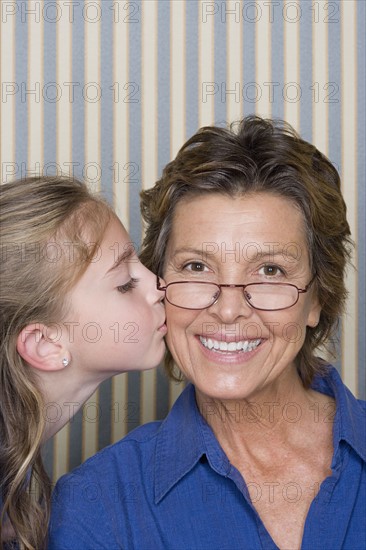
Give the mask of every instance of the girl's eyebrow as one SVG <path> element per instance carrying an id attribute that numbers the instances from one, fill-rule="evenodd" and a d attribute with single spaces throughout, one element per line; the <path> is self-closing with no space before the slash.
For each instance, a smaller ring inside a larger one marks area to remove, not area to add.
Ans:
<path id="1" fill-rule="evenodd" d="M 105 275 L 107 275 L 116 270 L 123 263 L 131 259 L 132 257 L 135 253 L 134 247 L 132 246 L 128 247 L 125 251 L 118 255 L 117 259 L 115 261 L 110 269 L 108 269 Z"/>

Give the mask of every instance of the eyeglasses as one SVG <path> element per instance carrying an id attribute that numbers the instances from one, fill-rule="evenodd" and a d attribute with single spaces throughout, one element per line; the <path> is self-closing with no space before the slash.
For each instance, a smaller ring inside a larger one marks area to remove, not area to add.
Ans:
<path id="1" fill-rule="evenodd" d="M 242 288 L 244 297 L 247 303 L 255 309 L 265 311 L 277 311 L 289 308 L 296 304 L 299 299 L 299 295 L 308 291 L 316 276 L 315 274 L 304 290 L 292 284 L 282 283 L 269 283 L 265 282 L 244 284 L 218 284 L 210 282 L 182 281 L 174 282 L 170 283 L 165 286 L 161 286 L 159 277 L 157 277 L 157 289 L 165 292 L 165 298 L 170 304 L 180 308 L 192 310 L 200 310 L 208 308 L 217 302 L 220 296 L 222 288 Z"/>

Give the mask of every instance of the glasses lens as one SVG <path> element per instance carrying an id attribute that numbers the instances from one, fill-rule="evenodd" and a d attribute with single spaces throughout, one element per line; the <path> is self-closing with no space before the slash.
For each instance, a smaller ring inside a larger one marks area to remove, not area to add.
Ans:
<path id="1" fill-rule="evenodd" d="M 285 284 L 274 283 L 272 284 L 251 284 L 246 287 L 244 291 L 246 298 L 251 305 L 255 308 L 266 310 L 278 310 L 290 307 L 296 303 L 298 296 L 298 291 L 294 286 Z"/>
<path id="2" fill-rule="evenodd" d="M 179 307 L 191 309 L 203 309 L 213 304 L 217 298 L 220 292 L 219 288 L 213 284 L 188 282 L 184 283 L 173 283 L 168 286 L 166 292 L 166 299 L 172 304 Z"/>

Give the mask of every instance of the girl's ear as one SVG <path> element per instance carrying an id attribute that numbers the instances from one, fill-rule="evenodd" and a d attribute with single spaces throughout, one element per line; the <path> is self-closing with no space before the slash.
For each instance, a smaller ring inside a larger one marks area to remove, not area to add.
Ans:
<path id="1" fill-rule="evenodd" d="M 18 336 L 17 341 L 17 350 L 20 356 L 32 367 L 44 371 L 56 371 L 64 368 L 70 363 L 70 352 L 64 347 L 60 333 L 61 327 L 49 327 L 40 323 L 33 323 L 24 327 Z"/>

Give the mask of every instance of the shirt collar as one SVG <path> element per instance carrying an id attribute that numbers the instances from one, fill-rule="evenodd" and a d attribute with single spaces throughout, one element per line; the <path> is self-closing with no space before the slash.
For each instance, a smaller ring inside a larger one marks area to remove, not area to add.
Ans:
<path id="1" fill-rule="evenodd" d="M 206 438 L 201 427 L 206 424 L 207 430 L 211 431 L 211 440 L 213 440 L 213 447 L 217 447 L 224 457 L 226 457 L 213 435 L 211 430 L 199 413 L 196 403 L 194 386 L 189 384 L 178 398 L 170 412 L 161 425 L 157 439 L 155 455 L 155 503 L 158 503 L 175 484 L 194 467 L 203 456 L 207 455 L 209 451 L 206 444 Z"/>
<path id="2" fill-rule="evenodd" d="M 326 376 L 316 376 L 312 384 L 312 388 L 320 392 L 334 397 L 336 404 L 336 412 L 334 420 L 333 440 L 334 446 L 335 450 L 342 440 L 349 444 L 359 456 L 366 462 L 366 436 L 365 419 L 366 415 L 365 402 L 358 401 L 348 388 L 344 385 L 338 372 L 333 366 L 328 365 Z"/>
<path id="3" fill-rule="evenodd" d="M 196 402 L 194 386 L 189 384 L 178 398 L 172 409 L 160 427 L 157 439 L 155 455 L 155 504 L 163 499 L 170 489 L 197 464 L 201 457 L 205 456 L 213 469 L 222 475 L 226 476 L 230 469 L 230 463 L 209 426 L 199 412 Z M 345 440 L 365 462 L 366 460 L 365 414 L 364 408 L 343 383 L 335 367 L 329 366 L 326 375 L 322 377 L 316 376 L 312 385 L 315 390 L 335 398 L 337 407 L 334 423 L 334 448 L 338 447 L 340 441 Z"/>

